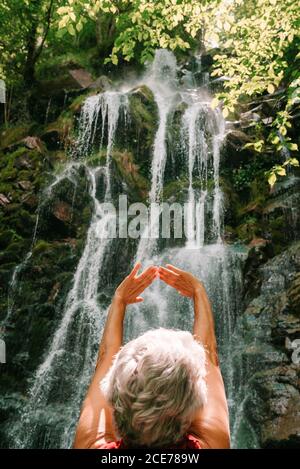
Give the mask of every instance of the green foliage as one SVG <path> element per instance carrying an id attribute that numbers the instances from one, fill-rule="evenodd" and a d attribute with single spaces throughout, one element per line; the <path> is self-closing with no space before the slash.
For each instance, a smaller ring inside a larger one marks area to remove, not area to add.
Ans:
<path id="1" fill-rule="evenodd" d="M 32 70 L 42 51 L 49 31 L 55 8 L 59 2 L 58 0 L 2 0 L 0 3 L 0 23 L 1 27 L 0 44 L 0 71 L 1 77 L 6 79 L 8 83 L 15 83 L 19 78 L 20 74 L 24 75 L 27 71 Z"/>
<path id="2" fill-rule="evenodd" d="M 273 166 L 271 170 L 267 172 L 268 180 L 269 183 L 271 187 L 273 187 L 276 181 L 278 176 L 286 176 L 286 166 L 290 166 L 299 167 L 299 161 L 295 158 L 288 158 L 282 165 L 278 164 Z"/>
<path id="3" fill-rule="evenodd" d="M 286 102 L 282 110 L 282 104 L 276 116 L 268 133 L 266 141 L 261 140 L 245 145 L 259 152 L 263 152 L 267 143 L 274 145 L 276 152 L 287 154 L 298 150 L 297 144 L 293 143 L 288 133 L 292 126 L 292 111 L 294 106 L 300 102 L 300 55 L 299 51 L 300 41 L 300 10 L 299 3 L 292 0 L 252 0 L 245 2 L 241 0 L 233 0 L 229 2 L 223 2 L 223 6 L 220 10 L 216 24 L 216 31 L 218 38 L 218 51 L 214 56 L 214 63 L 212 76 L 228 77 L 224 84 L 224 91 L 218 94 L 212 104 L 214 108 L 221 102 L 223 106 L 223 114 L 225 118 L 235 111 L 236 106 L 246 97 L 252 97 L 267 93 L 272 95 L 278 91 L 282 93 L 280 102 Z M 285 168 L 280 165 L 273 168 L 268 176 L 271 186 L 276 180 L 276 175 L 285 175 Z M 297 165 L 296 157 L 291 157 L 285 164 Z"/>
<path id="4" fill-rule="evenodd" d="M 110 56 L 106 59 L 116 65 L 121 57 L 126 61 L 134 59 L 143 63 L 147 60 L 152 58 L 155 48 L 167 48 L 174 51 L 183 51 L 200 44 L 203 35 L 211 31 L 212 19 L 216 12 L 220 0 L 202 1 L 178 0 L 111 0 L 98 0 L 93 3 L 87 0 L 69 0 L 65 6 L 59 8 L 58 12 L 61 16 L 58 25 L 59 29 L 68 31 L 73 36 L 81 32 L 90 19 L 97 22 L 100 16 L 105 14 L 114 19 L 115 35 L 114 44 Z"/>
<path id="5" fill-rule="evenodd" d="M 42 76 L 48 66 L 56 62 L 58 56 L 71 57 L 80 50 L 95 48 L 101 63 L 111 63 L 116 65 L 121 61 L 133 61 L 143 63 L 153 57 L 156 48 L 166 48 L 178 53 L 198 50 L 211 49 L 214 57 L 212 77 L 225 77 L 223 90 L 217 94 L 212 103 L 212 107 L 222 106 L 224 118 L 233 117 L 240 105 L 263 94 L 268 94 L 275 99 L 274 109 L 275 115 L 272 124 L 267 126 L 264 132 L 260 132 L 256 140 L 246 145 L 262 155 L 271 144 L 278 155 L 287 155 L 288 164 L 295 165 L 298 148 L 292 137 L 294 110 L 300 101 L 300 35 L 300 6 L 293 0 L 80 0 L 3 0 L 0 4 L 0 78 L 5 78 L 9 88 L 22 78 L 29 87 L 34 80 L 37 63 Z M 273 168 L 268 175 L 271 184 L 277 176 L 285 172 L 283 164 Z M 88 55 L 84 55 L 80 62 L 87 68 Z"/>

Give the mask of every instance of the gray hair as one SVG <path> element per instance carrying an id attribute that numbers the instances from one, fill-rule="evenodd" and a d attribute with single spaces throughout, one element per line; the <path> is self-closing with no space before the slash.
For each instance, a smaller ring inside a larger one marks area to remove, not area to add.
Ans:
<path id="1" fill-rule="evenodd" d="M 122 347 L 115 357 L 112 365 L 100 385 L 104 395 L 113 408 L 114 420 L 119 434 L 128 446 L 148 446 L 155 447 L 173 444 L 180 440 L 188 430 L 195 411 L 203 406 L 206 401 L 205 362 L 205 352 L 203 346 L 194 339 L 191 333 L 161 328 L 149 331 Z"/>

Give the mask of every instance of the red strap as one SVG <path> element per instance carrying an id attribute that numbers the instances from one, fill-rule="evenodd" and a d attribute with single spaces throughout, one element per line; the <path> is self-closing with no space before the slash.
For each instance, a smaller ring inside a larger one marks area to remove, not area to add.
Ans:
<path id="1" fill-rule="evenodd" d="M 200 443 L 198 439 L 192 435 L 191 436 L 190 434 L 185 437 L 183 441 L 175 445 L 172 445 L 170 448 L 186 449 L 184 448 L 192 449 L 201 449 Z M 107 443 L 104 443 L 99 446 L 99 449 L 126 449 L 125 445 L 123 443 L 123 439 Z"/>

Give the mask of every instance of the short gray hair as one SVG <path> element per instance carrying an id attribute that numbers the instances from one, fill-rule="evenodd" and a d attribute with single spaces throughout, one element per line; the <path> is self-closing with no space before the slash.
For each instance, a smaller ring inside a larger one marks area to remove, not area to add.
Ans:
<path id="1" fill-rule="evenodd" d="M 119 434 L 128 446 L 144 446 L 157 447 L 175 443 L 181 439 L 187 431 L 196 410 L 201 408 L 206 401 L 205 362 L 205 352 L 203 346 L 194 339 L 191 333 L 184 331 L 178 331 L 161 328 L 149 331 L 122 347 L 115 357 L 113 364 L 101 383 L 101 388 L 108 401 L 113 407 L 114 420 Z"/>

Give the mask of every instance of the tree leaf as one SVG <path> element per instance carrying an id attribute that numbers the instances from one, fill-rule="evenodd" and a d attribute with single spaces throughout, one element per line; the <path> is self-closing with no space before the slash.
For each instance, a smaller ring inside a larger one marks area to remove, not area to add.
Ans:
<path id="1" fill-rule="evenodd" d="M 224 118 L 227 118 L 229 114 L 229 111 L 227 107 L 224 107 L 223 111 L 222 112 Z"/>
<path id="2" fill-rule="evenodd" d="M 276 170 L 276 174 L 280 176 L 285 176 L 286 174 L 286 169 L 282 167 L 280 167 Z"/>
<path id="3" fill-rule="evenodd" d="M 67 29 L 70 35 L 75 36 L 76 34 L 76 32 L 73 25 L 72 24 L 68 24 Z"/>
<path id="4" fill-rule="evenodd" d="M 273 173 L 269 176 L 268 181 L 268 182 L 271 187 L 273 187 L 277 179 L 276 175 Z"/>
<path id="5" fill-rule="evenodd" d="M 211 102 L 211 107 L 213 110 L 216 109 L 219 104 L 219 99 L 216 97 L 215 96 Z"/>

